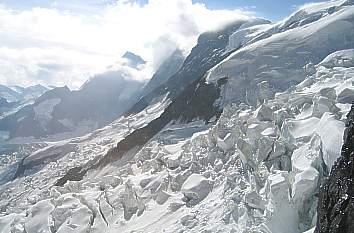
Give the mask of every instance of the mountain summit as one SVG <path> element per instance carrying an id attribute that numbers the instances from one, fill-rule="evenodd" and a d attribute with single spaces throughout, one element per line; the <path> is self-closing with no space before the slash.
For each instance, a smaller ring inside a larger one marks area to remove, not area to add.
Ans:
<path id="1" fill-rule="evenodd" d="M 129 63 L 129 65 L 133 68 L 137 68 L 141 65 L 147 64 L 145 63 L 147 62 L 143 60 L 140 56 L 128 51 L 121 57 L 127 59 Z"/>

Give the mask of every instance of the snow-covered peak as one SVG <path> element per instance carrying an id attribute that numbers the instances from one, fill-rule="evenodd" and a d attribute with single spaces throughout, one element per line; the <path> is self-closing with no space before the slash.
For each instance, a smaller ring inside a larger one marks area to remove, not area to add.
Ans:
<path id="1" fill-rule="evenodd" d="M 307 4 L 303 6 L 297 11 L 290 16 L 279 23 L 275 26 L 281 31 L 286 30 L 311 23 L 329 15 L 337 11 L 348 1 L 344 0 L 334 0 L 336 1 L 331 1 L 319 3 L 313 3 Z"/>
<path id="2" fill-rule="evenodd" d="M 256 37 L 265 30 L 270 28 L 271 26 L 272 28 L 271 22 L 267 20 L 259 18 L 254 18 L 256 19 L 252 19 L 245 23 L 235 32 L 229 37 L 229 42 L 228 49 L 231 50 L 237 49 L 241 47 L 249 42 Z"/>
<path id="3" fill-rule="evenodd" d="M 221 100 L 222 104 L 233 102 L 246 102 L 254 105 L 258 102 L 262 102 L 264 98 L 258 96 L 267 91 L 269 95 L 274 95 L 276 92 L 285 90 L 295 83 L 301 82 L 310 70 L 303 68 L 308 64 L 312 63 L 317 64 L 325 58 L 331 53 L 341 50 L 352 49 L 354 46 L 354 31 L 352 30 L 354 23 L 351 19 L 354 12 L 354 6 L 350 5 L 346 6 L 342 5 L 339 10 L 327 17 L 323 17 L 305 26 L 297 26 L 292 29 L 281 32 L 276 32 L 269 36 L 267 31 L 262 33 L 256 38 L 232 54 L 226 59 L 210 71 L 207 78 L 207 82 L 211 83 L 215 83 L 220 79 L 227 77 L 229 81 L 223 88 Z M 261 39 L 263 34 L 268 35 Z"/>
<path id="4" fill-rule="evenodd" d="M 26 87 L 14 86 L 10 86 L 0 85 L 0 96 L 8 100 L 8 102 L 20 102 L 32 100 L 36 99 L 38 97 L 44 93 L 49 90 L 49 89 L 43 86 L 38 84 L 38 85 Z"/>

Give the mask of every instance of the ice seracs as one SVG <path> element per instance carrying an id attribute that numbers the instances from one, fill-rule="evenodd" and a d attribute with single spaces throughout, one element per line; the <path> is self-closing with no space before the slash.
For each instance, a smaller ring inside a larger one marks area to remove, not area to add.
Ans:
<path id="1" fill-rule="evenodd" d="M 305 8 L 285 21 L 256 31 L 257 35 L 233 53 L 190 87 L 187 97 L 168 99 L 166 93 L 160 98 L 153 100 L 148 108 L 122 117 L 105 127 L 85 136 L 63 141 L 38 145 L 23 158 L 22 166 L 34 162 L 36 167 L 21 167 L 26 175 L 0 186 L 1 194 L 0 203 L 1 207 L 0 226 L 7 231 L 26 232 L 27 229 L 62 232 L 215 232 L 294 233 L 313 231 L 316 221 L 316 209 L 320 185 L 340 154 L 344 129 L 344 117 L 350 108 L 350 98 L 343 100 L 349 90 L 353 90 L 354 70 L 350 63 L 354 58 L 347 48 L 353 46 L 352 16 L 354 12 L 348 1 L 333 1 L 316 7 Z M 103 164 L 98 163 L 117 143 L 126 139 L 129 134 L 143 144 L 125 143 L 126 153 Z M 165 123 L 155 134 L 136 135 L 139 129 L 157 129 L 150 126 L 157 122 Z M 59 148 L 68 149 L 56 160 L 51 160 L 48 156 Z M 226 44 L 211 35 L 205 34 L 200 42 L 206 46 L 210 37 L 216 43 Z M 223 109 L 220 113 L 216 111 L 204 117 L 204 106 Z M 242 38 L 238 24 L 233 33 L 237 40 Z M 202 48 L 197 46 L 198 58 L 203 61 Z M 193 63 L 191 56 L 182 69 L 187 69 Z M 187 107 L 191 111 L 182 116 L 178 113 Z M 210 98 L 211 93 L 199 90 L 219 90 Z M 206 85 L 213 85 L 218 89 L 208 89 Z M 172 109 L 178 100 L 179 108 Z M 222 57 L 214 60 L 207 60 L 212 64 Z M 90 168 L 81 173 L 83 168 Z"/>
<path id="2" fill-rule="evenodd" d="M 353 61 L 354 55 L 354 49 L 347 49 L 349 50 L 344 50 L 336 52 L 333 53 L 326 57 L 319 65 L 323 66 L 326 68 L 331 68 L 338 67 L 349 68 L 354 66 L 354 59 Z"/>
<path id="3" fill-rule="evenodd" d="M 261 33 L 260 38 L 245 46 L 237 50 L 221 63 L 211 69 L 207 77 L 207 82 L 215 83 L 218 80 L 227 77 L 228 81 L 222 91 L 222 103 L 225 104 L 232 102 L 245 102 L 254 105 L 259 101 L 256 91 L 257 85 L 264 81 L 268 82 L 269 87 L 273 89 L 273 93 L 285 90 L 295 83 L 300 83 L 305 79 L 307 71 L 303 68 L 309 64 L 318 64 L 330 54 L 338 51 L 352 49 L 354 44 L 352 40 L 346 38 L 353 38 L 353 33 L 351 19 L 354 10 L 353 6 L 344 4 L 346 1 L 333 1 L 322 6 L 325 11 L 334 6 L 336 11 L 332 14 L 322 13 L 320 17 L 305 25 L 297 25 L 298 20 L 295 20 L 291 29 L 284 26 L 280 26 L 276 25 L 266 32 Z M 278 26 L 285 30 L 277 30 Z"/>

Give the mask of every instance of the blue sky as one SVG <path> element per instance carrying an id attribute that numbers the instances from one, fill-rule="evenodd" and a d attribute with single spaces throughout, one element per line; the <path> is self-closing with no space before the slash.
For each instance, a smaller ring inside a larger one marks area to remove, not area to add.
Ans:
<path id="1" fill-rule="evenodd" d="M 287 16 L 291 13 L 296 10 L 296 8 L 307 3 L 312 2 L 323 2 L 323 0 L 219 0 L 221 1 L 215 0 L 195 0 L 195 2 L 201 2 L 206 4 L 209 8 L 216 9 L 220 9 L 224 8 L 229 9 L 240 8 L 244 8 L 247 10 L 255 11 L 259 16 L 264 17 L 268 19 L 274 20 L 278 20 L 283 18 Z"/>

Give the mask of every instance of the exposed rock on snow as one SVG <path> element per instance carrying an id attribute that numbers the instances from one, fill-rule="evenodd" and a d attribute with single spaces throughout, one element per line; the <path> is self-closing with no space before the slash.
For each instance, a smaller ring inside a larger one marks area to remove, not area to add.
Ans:
<path id="1" fill-rule="evenodd" d="M 217 82 L 220 78 L 229 77 L 229 80 L 223 89 L 222 96 L 222 104 L 227 104 L 231 102 L 246 102 L 252 105 L 256 105 L 259 101 L 256 93 L 258 84 L 265 81 L 273 88 L 275 92 L 284 91 L 295 83 L 300 83 L 305 79 L 306 73 L 305 66 L 310 63 L 316 64 L 320 62 L 330 54 L 337 51 L 351 49 L 354 47 L 354 41 L 348 38 L 353 38 L 354 34 L 352 18 L 354 11 L 354 7 L 345 5 L 345 1 L 331 1 L 333 2 L 302 9 L 283 22 L 268 29 L 252 40 L 248 46 L 243 47 L 232 54 L 226 59 L 211 70 L 208 75 L 207 82 Z M 350 56 L 351 52 L 343 52 L 343 57 Z M 327 13 L 330 8 L 334 11 L 332 14 Z"/>
<path id="2" fill-rule="evenodd" d="M 346 49 L 354 44 L 352 24 L 353 7 L 346 1 L 333 1 L 318 6 L 319 10 L 313 7 L 305 8 L 279 24 L 271 25 L 271 29 L 259 29 L 255 37 L 212 70 L 207 77 L 200 78 L 174 98 L 170 102 L 165 98 L 153 101 L 154 105 L 133 115 L 122 117 L 106 127 L 82 137 L 60 142 L 60 147 L 67 148 L 73 147 L 54 161 L 46 157 L 47 153 L 59 147 L 59 142 L 49 143 L 35 153 L 29 152 L 23 159 L 24 163 L 32 161 L 42 161 L 37 168 L 26 170 L 26 175 L 0 186 L 0 227 L 9 232 L 24 232 L 28 229 L 58 232 L 213 232 L 295 233 L 311 231 L 315 225 L 317 200 L 320 186 L 335 160 L 339 157 L 344 128 L 343 117 L 348 111 L 348 104 L 338 102 L 344 89 L 353 89 L 354 68 L 338 62 L 328 62 L 329 57 L 338 57 L 341 49 Z M 187 58 L 175 83 L 182 79 L 180 75 L 188 73 L 189 66 L 198 65 L 207 56 L 218 55 L 193 74 L 200 74 L 225 56 L 227 38 L 222 37 L 236 32 L 241 25 L 237 25 L 220 34 L 206 34 L 200 38 L 200 43 L 192 53 L 196 56 L 197 63 L 192 62 L 193 55 Z M 338 172 L 339 176 L 333 176 L 333 191 L 325 188 L 321 198 L 326 197 L 328 190 L 342 194 L 327 204 L 336 203 L 334 210 L 338 213 L 349 203 L 350 186 L 349 173 Z M 342 159 L 334 168 L 341 172 L 340 165 L 350 167 L 352 163 Z M 342 218 L 339 214 L 332 218 L 340 225 Z M 14 169 L 11 162 L 3 169 Z M 320 222 L 328 223 L 328 214 Z M 342 189 L 335 188 L 338 179 Z M 215 46 L 221 50 L 212 52 Z M 346 58 L 351 54 L 344 51 Z M 321 210 L 328 211 L 325 205 Z"/>
<path id="3" fill-rule="evenodd" d="M 347 117 L 348 117 L 346 125 L 345 141 L 342 150 L 341 156 L 332 168 L 330 176 L 324 183 L 319 193 L 318 214 L 315 233 L 320 233 L 331 232 L 335 233 L 344 232 L 354 232 L 354 222 L 353 218 L 354 214 L 354 203 L 353 199 L 354 189 L 353 179 L 354 179 L 353 173 L 354 167 L 353 144 L 354 127 L 353 129 L 354 114 L 354 110 L 353 106 L 350 112 Z"/>

